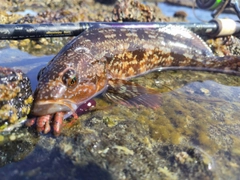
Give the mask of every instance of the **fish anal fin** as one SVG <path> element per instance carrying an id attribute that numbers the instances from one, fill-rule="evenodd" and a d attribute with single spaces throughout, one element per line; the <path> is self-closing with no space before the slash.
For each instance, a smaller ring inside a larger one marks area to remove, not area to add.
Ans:
<path id="1" fill-rule="evenodd" d="M 160 106 L 160 94 L 158 91 L 141 86 L 136 83 L 129 81 L 118 79 L 112 79 L 110 80 L 109 81 L 109 86 L 107 92 L 105 93 L 105 97 L 110 101 L 122 104 L 129 106 L 133 106 L 137 107 L 141 105 L 152 108 L 156 108 Z"/>

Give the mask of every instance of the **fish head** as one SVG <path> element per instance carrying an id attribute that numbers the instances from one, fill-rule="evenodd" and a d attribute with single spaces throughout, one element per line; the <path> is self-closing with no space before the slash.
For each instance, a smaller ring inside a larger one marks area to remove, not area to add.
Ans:
<path id="1" fill-rule="evenodd" d="M 78 53 L 68 50 L 63 53 L 57 56 L 44 68 L 39 72 L 38 77 L 38 84 L 36 89 L 34 93 L 34 101 L 32 109 L 30 114 L 37 116 L 41 116 L 49 114 L 53 114 L 57 112 L 64 112 L 72 114 L 77 108 L 79 106 L 87 101 L 91 98 L 100 93 L 106 86 L 106 80 L 104 64 L 100 61 L 97 61 L 91 54 L 85 53 Z"/>

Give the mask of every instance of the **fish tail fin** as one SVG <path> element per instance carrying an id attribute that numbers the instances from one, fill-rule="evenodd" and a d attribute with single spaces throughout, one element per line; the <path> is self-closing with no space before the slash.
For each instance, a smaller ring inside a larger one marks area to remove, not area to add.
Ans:
<path id="1" fill-rule="evenodd" d="M 214 71 L 230 74 L 236 75 L 240 75 L 240 56 L 225 56 L 221 57 L 210 57 L 212 58 L 207 57 L 205 61 L 206 68 L 209 68 Z"/>

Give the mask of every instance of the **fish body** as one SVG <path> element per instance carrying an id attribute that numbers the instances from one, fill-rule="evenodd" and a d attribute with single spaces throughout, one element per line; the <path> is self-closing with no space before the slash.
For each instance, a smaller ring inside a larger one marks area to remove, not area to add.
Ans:
<path id="1" fill-rule="evenodd" d="M 214 69 L 223 71 L 228 70 L 238 71 L 238 66 L 239 58 L 233 58 L 229 57 L 223 58 L 214 56 L 211 50 L 202 39 L 192 32 L 182 27 L 169 25 L 163 28 L 157 29 L 135 29 L 113 28 L 88 29 L 70 42 L 48 63 L 48 65 L 39 72 L 39 82 L 36 90 L 34 94 L 34 104 L 31 113 L 36 116 L 52 115 L 58 112 L 64 112 L 65 117 L 74 113 L 77 107 L 99 94 L 106 91 L 109 98 L 126 102 L 132 99 L 138 103 L 143 104 L 150 104 L 152 99 L 147 97 L 140 99 L 135 97 L 151 92 L 139 86 L 128 81 L 131 78 L 156 70 L 177 68 L 176 69 L 186 68 L 193 69 L 193 68 Z"/>

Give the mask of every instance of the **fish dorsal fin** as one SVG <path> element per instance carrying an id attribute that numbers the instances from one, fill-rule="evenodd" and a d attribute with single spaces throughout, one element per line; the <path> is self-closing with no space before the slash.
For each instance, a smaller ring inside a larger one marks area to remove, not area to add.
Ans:
<path id="1" fill-rule="evenodd" d="M 139 107 L 137 106 L 142 105 L 153 108 L 156 108 L 160 106 L 160 93 L 155 90 L 147 88 L 141 86 L 136 83 L 129 81 L 118 79 L 110 79 L 109 82 L 109 86 L 107 92 L 105 93 L 105 97 L 110 101 L 126 105 Z"/>
<path id="2" fill-rule="evenodd" d="M 194 33 L 190 30 L 182 26 L 174 25 L 168 25 L 162 28 L 159 28 L 159 32 L 161 32 L 167 36 L 166 38 L 165 36 L 165 40 L 167 40 L 169 39 L 170 41 L 175 42 L 176 46 L 179 44 L 185 45 L 192 53 L 197 53 L 197 54 L 210 57 L 214 55 L 211 49 L 201 37 Z"/>

